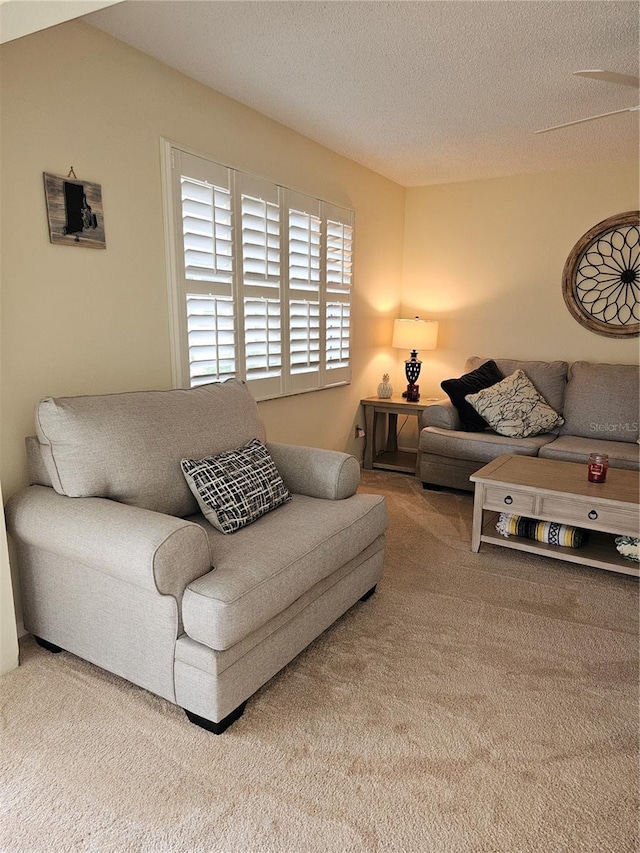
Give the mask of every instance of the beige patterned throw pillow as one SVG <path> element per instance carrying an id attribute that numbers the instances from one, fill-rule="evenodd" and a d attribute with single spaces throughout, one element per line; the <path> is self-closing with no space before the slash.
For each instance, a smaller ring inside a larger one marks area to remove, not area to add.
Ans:
<path id="1" fill-rule="evenodd" d="M 498 434 L 509 437 L 518 438 L 533 436 L 543 432 L 547 432 L 564 424 L 564 419 L 552 409 L 530 381 L 524 372 L 519 369 L 501 381 L 474 394 L 464 397 Z"/>

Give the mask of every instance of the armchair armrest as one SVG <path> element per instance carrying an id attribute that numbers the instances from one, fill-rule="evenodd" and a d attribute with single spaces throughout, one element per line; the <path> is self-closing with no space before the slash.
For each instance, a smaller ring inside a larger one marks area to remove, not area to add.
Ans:
<path id="1" fill-rule="evenodd" d="M 179 599 L 188 583 L 212 569 L 207 533 L 198 525 L 183 519 L 101 498 L 71 498 L 57 494 L 51 487 L 33 485 L 13 496 L 6 505 L 7 531 L 21 543 L 53 553 L 126 582 Z"/>
<path id="2" fill-rule="evenodd" d="M 355 493 L 360 481 L 360 464 L 356 458 L 348 454 L 324 449 L 268 442 L 267 447 L 286 486 L 292 493 L 332 500 L 346 499 Z"/>
<path id="3" fill-rule="evenodd" d="M 422 428 L 430 426 L 451 430 L 461 430 L 461 424 L 457 409 L 455 407 L 447 397 L 429 406 L 422 412 L 420 426 Z"/>

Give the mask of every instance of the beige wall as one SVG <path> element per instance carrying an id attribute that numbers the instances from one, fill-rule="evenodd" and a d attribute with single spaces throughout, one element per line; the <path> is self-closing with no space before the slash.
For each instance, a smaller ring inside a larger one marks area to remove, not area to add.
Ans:
<path id="1" fill-rule="evenodd" d="M 597 168 L 590 172 L 529 176 L 406 190 L 197 83 L 83 23 L 76 21 L 1 46 L 0 142 L 1 170 L 0 480 L 6 498 L 26 482 L 23 436 L 33 432 L 33 409 L 40 396 L 170 387 L 171 380 L 159 152 L 159 139 L 163 136 L 234 166 L 356 209 L 353 383 L 349 386 L 260 404 L 271 439 L 347 450 L 361 456 L 362 442 L 353 439 L 360 397 L 372 395 L 383 372 L 389 371 L 398 392 L 403 385 L 403 354 L 389 349 L 393 317 L 418 315 L 441 319 L 439 350 L 426 356 L 421 383 L 423 393 L 437 393 L 440 379 L 459 373 L 467 355 L 474 353 L 527 358 L 580 358 L 629 362 L 637 359 L 637 341 L 614 341 L 588 333 L 572 319 L 563 304 L 559 279 L 565 259 L 577 239 L 601 218 L 639 205 L 637 163 Z M 52 245 L 49 241 L 41 172 L 66 174 L 73 165 L 77 176 L 102 184 L 107 241 L 106 251 Z M 11 615 L 6 593 L 1 617 Z"/>
<path id="2" fill-rule="evenodd" d="M 4 43 L 23 36 L 90 13 L 102 8 L 121 2 L 121 0 L 68 0 L 46 0 L 46 2 L 24 2 L 24 0 L 0 0 L 0 41 Z"/>
<path id="3" fill-rule="evenodd" d="M 359 399 L 372 393 L 392 358 L 386 345 L 399 299 L 405 189 L 195 82 L 82 22 L 72 22 L 10 43 L 0 48 L 2 175 L 2 441 L 0 468 L 5 498 L 25 482 L 24 436 L 33 432 L 33 408 L 40 396 L 107 392 L 170 387 L 171 380 L 159 152 L 161 135 L 229 164 L 355 209 L 356 219 L 353 385 L 260 404 L 271 439 L 349 450 L 361 456 L 362 442 L 353 439 Z M 66 175 L 72 165 L 78 176 L 102 184 L 107 244 L 105 251 L 54 245 L 49 240 L 41 172 Z"/>
<path id="4" fill-rule="evenodd" d="M 601 166 L 585 171 L 541 174 L 408 189 L 407 196 L 404 262 L 401 297 L 402 315 L 440 319 L 439 349 L 424 356 L 421 386 L 428 392 L 437 393 L 441 379 L 459 375 L 468 356 L 473 354 L 528 359 L 586 360 L 627 363 L 638 360 L 638 339 L 612 339 L 587 331 L 569 314 L 562 296 L 561 279 L 564 262 L 578 239 L 595 224 L 609 216 L 639 207 L 638 162 L 634 161 Z"/>

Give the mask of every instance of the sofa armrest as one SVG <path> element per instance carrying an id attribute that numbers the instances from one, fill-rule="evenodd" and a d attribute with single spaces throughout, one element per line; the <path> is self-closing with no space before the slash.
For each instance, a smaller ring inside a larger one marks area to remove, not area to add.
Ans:
<path id="1" fill-rule="evenodd" d="M 267 447 L 286 486 L 292 493 L 332 500 L 346 499 L 355 493 L 360 481 L 360 464 L 354 456 L 337 451 L 276 443 L 268 443 Z"/>
<path id="2" fill-rule="evenodd" d="M 7 531 L 20 543 L 56 554 L 128 583 L 179 599 L 188 583 L 212 569 L 208 538 L 201 526 L 183 519 L 101 498 L 71 498 L 57 494 L 52 488 L 34 484 L 13 496 L 6 505 Z"/>
<path id="3" fill-rule="evenodd" d="M 429 406 L 422 411 L 420 426 L 423 428 L 430 426 L 451 430 L 461 430 L 461 424 L 458 411 L 448 398 L 444 398 Z"/>

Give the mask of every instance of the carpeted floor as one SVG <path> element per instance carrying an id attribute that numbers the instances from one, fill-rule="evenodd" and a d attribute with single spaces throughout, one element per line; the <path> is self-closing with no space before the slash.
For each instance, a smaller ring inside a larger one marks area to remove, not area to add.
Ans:
<path id="1" fill-rule="evenodd" d="M 488 546 L 475 556 L 470 550 L 471 495 L 427 492 L 411 476 L 364 471 L 362 490 L 386 494 L 390 513 L 385 577 L 373 598 L 352 610 L 250 700 L 244 716 L 220 738 L 189 724 L 180 709 L 68 654 L 50 655 L 28 638 L 22 644 L 22 667 L 2 679 L 0 849 L 5 853 L 58 853 L 65 851 L 224 853 L 330 853 L 400 851 L 408 853 L 543 853 L 635 853 L 638 849 L 638 583 L 632 578 Z"/>

